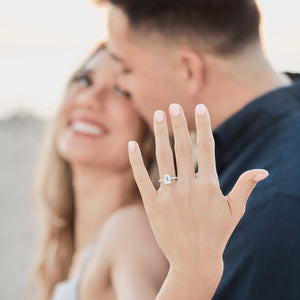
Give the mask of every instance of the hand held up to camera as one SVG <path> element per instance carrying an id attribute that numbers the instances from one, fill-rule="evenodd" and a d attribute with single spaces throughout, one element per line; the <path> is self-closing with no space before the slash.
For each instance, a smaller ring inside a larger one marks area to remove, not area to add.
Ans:
<path id="1" fill-rule="evenodd" d="M 201 104 L 197 105 L 195 115 L 197 136 L 198 172 L 194 172 L 193 150 L 185 117 L 182 108 L 177 104 L 172 104 L 169 110 L 175 143 L 175 152 L 177 168 L 177 179 L 170 142 L 166 116 L 163 111 L 156 111 L 154 118 L 154 130 L 156 146 L 156 156 L 159 169 L 161 186 L 158 190 L 154 188 L 144 164 L 138 144 L 133 141 L 129 142 L 129 155 L 135 179 L 139 188 L 152 229 L 159 245 L 170 263 L 169 273 L 156 299 L 162 300 L 170 299 L 193 300 L 211 299 L 221 278 L 223 270 L 222 256 L 226 245 L 231 235 L 244 213 L 247 200 L 258 182 L 268 177 L 268 171 L 258 169 L 245 172 L 240 177 L 231 192 L 225 196 L 221 193 L 215 162 L 214 142 L 209 115 L 206 107 Z"/>

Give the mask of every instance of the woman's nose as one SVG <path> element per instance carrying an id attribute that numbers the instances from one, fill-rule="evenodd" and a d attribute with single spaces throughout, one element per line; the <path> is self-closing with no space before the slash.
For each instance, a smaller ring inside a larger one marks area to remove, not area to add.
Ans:
<path id="1" fill-rule="evenodd" d="M 104 101 L 103 100 L 105 97 L 104 93 L 102 91 L 96 90 L 91 90 L 87 91 L 88 90 L 81 92 L 76 98 L 77 103 L 79 104 L 90 108 L 101 109 L 103 106 Z"/>

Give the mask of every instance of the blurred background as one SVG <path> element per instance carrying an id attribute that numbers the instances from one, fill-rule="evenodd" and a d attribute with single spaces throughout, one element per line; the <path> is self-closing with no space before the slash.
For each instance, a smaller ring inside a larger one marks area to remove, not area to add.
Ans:
<path id="1" fill-rule="evenodd" d="M 32 191 L 32 179 L 44 131 L 48 122 L 54 114 L 62 97 L 64 86 L 70 75 L 80 64 L 98 41 L 104 40 L 107 35 L 106 22 L 107 9 L 98 7 L 86 0 L 53 0 L 49 1 L 31 0 L 21 1 L 1 0 L 0 11 L 0 173 L 0 299 L 24 299 L 26 281 L 35 253 L 38 226 L 33 208 Z M 300 9 L 300 2 L 292 0 L 258 0 L 263 16 L 262 32 L 266 51 L 277 71 L 300 71 L 300 39 L 299 35 L 300 21 L 298 17 Z"/>

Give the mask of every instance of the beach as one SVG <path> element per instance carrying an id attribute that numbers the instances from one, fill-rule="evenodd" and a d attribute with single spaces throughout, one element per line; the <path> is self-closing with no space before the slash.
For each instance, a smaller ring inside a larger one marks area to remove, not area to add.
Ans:
<path id="1" fill-rule="evenodd" d="M 36 253 L 37 229 L 37 221 L 34 211 L 32 192 L 32 188 L 33 176 L 40 148 L 45 126 L 45 122 L 37 118 L 24 114 L 18 114 L 4 120 L 0 120 L 0 236 L 1 240 L 0 255 L 0 263 L 1 267 L 0 280 L 0 299 L 7 300 L 24 299 L 28 276 L 32 264 Z"/>

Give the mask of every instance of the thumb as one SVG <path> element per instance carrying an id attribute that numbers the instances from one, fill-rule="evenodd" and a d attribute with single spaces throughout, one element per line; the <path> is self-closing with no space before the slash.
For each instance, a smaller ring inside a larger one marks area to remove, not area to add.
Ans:
<path id="1" fill-rule="evenodd" d="M 256 169 L 254 170 L 246 171 L 241 175 L 230 193 L 227 197 L 229 199 L 231 208 L 233 213 L 239 220 L 243 215 L 245 211 L 247 201 L 250 195 L 255 187 L 257 183 L 267 178 L 269 175 L 268 171 L 261 169 Z"/>

